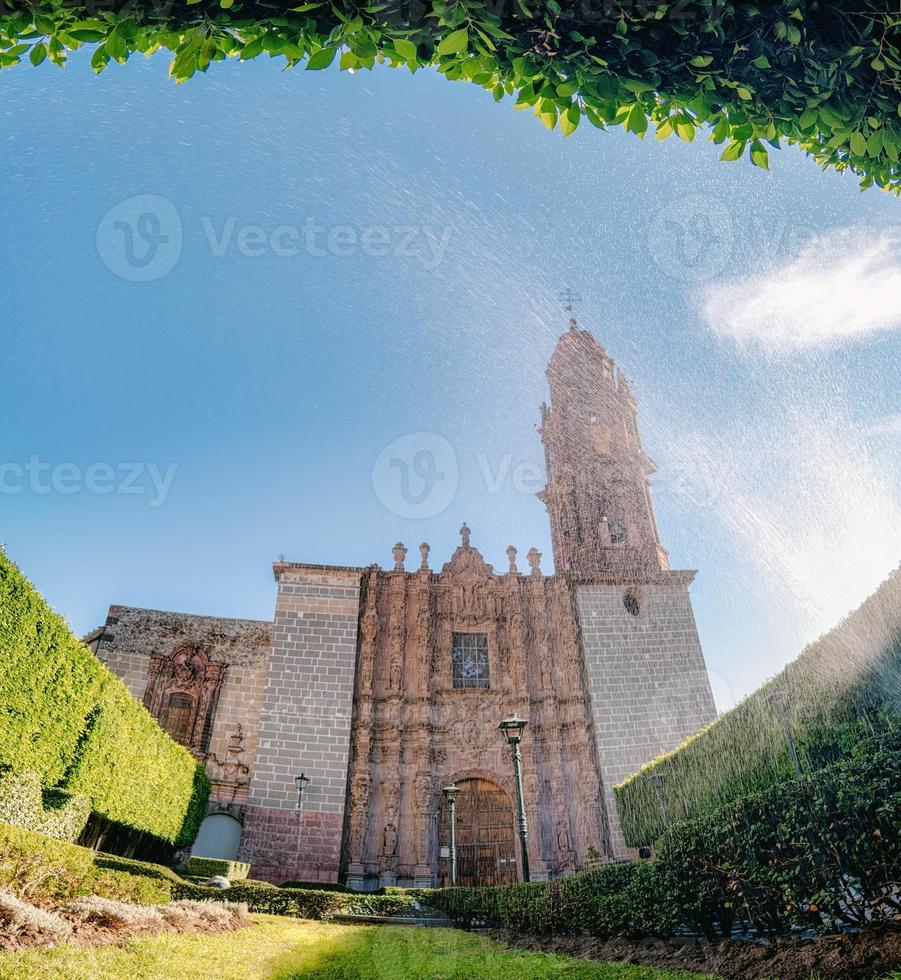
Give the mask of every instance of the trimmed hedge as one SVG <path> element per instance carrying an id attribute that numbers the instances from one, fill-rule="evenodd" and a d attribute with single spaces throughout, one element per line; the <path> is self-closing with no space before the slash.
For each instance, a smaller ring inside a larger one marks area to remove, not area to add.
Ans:
<path id="1" fill-rule="evenodd" d="M 210 878 L 214 876 L 221 876 L 226 878 L 230 881 L 246 880 L 250 870 L 250 864 L 241 862 L 197 856 L 191 856 L 186 869 L 186 875 L 204 878 Z"/>
<path id="2" fill-rule="evenodd" d="M 139 904 L 153 904 L 169 901 L 172 883 L 165 868 L 117 859 L 16 826 L 0 823 L 0 888 L 10 890 L 29 899 L 56 903 L 94 894 Z"/>
<path id="3" fill-rule="evenodd" d="M 775 688 L 784 693 L 783 704 L 804 771 L 811 772 L 853 752 L 854 746 L 879 731 L 901 725 L 901 568 L 893 573 L 862 605 L 825 636 L 813 644 L 768 684 L 671 752 L 651 761 L 614 789 L 625 838 L 632 847 L 651 843 L 671 821 L 705 814 L 736 798 L 796 778 L 778 706 L 768 697 Z"/>
<path id="4" fill-rule="evenodd" d="M 497 102 L 509 96 L 517 108 L 530 108 L 541 123 L 568 136 L 584 121 L 600 129 L 619 126 L 643 139 L 653 122 L 658 140 L 674 135 L 690 143 L 707 128 L 726 162 L 744 157 L 756 166 L 768 167 L 769 149 L 785 141 L 799 145 L 823 167 L 859 174 L 863 188 L 874 184 L 901 194 L 901 121 L 898 117 L 901 64 L 897 11 L 883 0 L 792 0 L 784 3 L 759 3 L 752 0 L 656 0 L 652 3 L 576 3 L 565 0 L 518 0 L 511 2 L 425 0 L 420 4 L 389 2 L 384 4 L 240 0 L 201 0 L 164 4 L 143 0 L 97 5 L 87 0 L 14 0 L 0 9 L 0 69 L 20 62 L 65 64 L 67 51 L 92 43 L 91 66 L 98 72 L 138 51 L 148 55 L 162 48 L 172 52 L 169 74 L 179 83 L 227 58 L 283 57 L 288 67 L 326 68 L 335 60 L 345 70 L 371 69 L 378 63 L 411 70 L 430 65 L 451 80 L 467 80 L 491 92 Z"/>
<path id="5" fill-rule="evenodd" d="M 53 838 L 70 842 L 75 841 L 82 832 L 91 810 L 90 800 L 85 796 L 57 790 L 43 790 L 38 775 L 31 773 L 17 773 L 9 769 L 0 769 L 0 822 L 18 825 L 25 829 L 41 833 Z"/>
<path id="6" fill-rule="evenodd" d="M 83 646 L 0 549 L 0 764 L 20 773 L 35 773 L 45 787 L 55 787 L 89 797 L 94 817 L 180 847 L 194 840 L 204 813 L 210 785 L 205 773 L 190 754 L 166 735 L 144 707 L 131 696 L 123 684 Z"/>
<path id="7" fill-rule="evenodd" d="M 729 935 L 734 922 L 747 923 L 767 935 L 785 934 L 795 925 L 829 932 L 839 921 L 863 928 L 901 920 L 901 732 L 859 745 L 854 754 L 816 773 L 738 800 L 710 815 L 675 825 L 662 836 L 654 860 L 607 865 L 550 882 L 475 889 L 457 888 L 434 892 L 431 901 L 461 926 L 485 925 L 526 933 L 550 933 L 587 930 L 597 937 L 667 935 L 686 925 L 713 937 Z"/>

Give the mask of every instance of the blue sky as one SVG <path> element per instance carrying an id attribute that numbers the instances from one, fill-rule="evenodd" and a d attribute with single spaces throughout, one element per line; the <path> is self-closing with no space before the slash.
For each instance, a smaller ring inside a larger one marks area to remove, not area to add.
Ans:
<path id="1" fill-rule="evenodd" d="M 817 167 L 791 148 L 771 155 L 772 173 L 721 162 L 711 144 L 647 141 L 585 127 L 566 141 L 482 91 L 424 72 L 282 72 L 279 62 L 226 63 L 178 88 L 167 79 L 165 58 L 134 59 L 95 78 L 82 51 L 66 69 L 20 67 L 1 74 L 0 409 L 3 418 L 0 541 L 79 633 L 98 625 L 112 602 L 265 619 L 275 605 L 270 563 L 281 553 L 297 561 L 388 565 L 392 543 L 430 541 L 433 567 L 447 561 L 464 518 L 486 559 L 503 568 L 505 546 L 538 547 L 551 567 L 547 517 L 532 493 L 543 456 L 535 429 L 545 392 L 544 366 L 565 323 L 557 296 L 566 285 L 582 293 L 577 312 L 634 382 L 646 449 L 659 466 L 653 493 L 662 536 L 674 566 L 699 569 L 692 597 L 720 708 L 751 690 L 875 588 L 901 557 L 901 226 L 898 200 Z M 458 476 L 444 505 L 406 513 L 379 460 L 418 446 L 434 451 Z M 129 233 L 139 256 L 156 240 L 151 261 L 132 264 L 122 249 Z"/>

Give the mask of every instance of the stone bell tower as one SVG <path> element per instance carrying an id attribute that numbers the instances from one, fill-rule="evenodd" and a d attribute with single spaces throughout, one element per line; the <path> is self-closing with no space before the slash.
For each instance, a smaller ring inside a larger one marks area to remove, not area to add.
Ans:
<path id="1" fill-rule="evenodd" d="M 549 511 L 555 572 L 569 580 L 574 593 L 581 647 L 609 825 L 612 854 L 617 857 L 634 856 L 622 839 L 612 787 L 660 753 L 670 750 L 717 716 L 689 595 L 695 571 L 670 570 L 667 552 L 661 547 L 648 485 L 655 468 L 642 449 L 637 424 L 637 404 L 625 379 L 598 341 L 572 318 L 569 330 L 559 339 L 547 370 L 551 404 L 542 406 L 541 434 L 545 449 L 548 483 L 539 495 Z"/>
<path id="2" fill-rule="evenodd" d="M 636 402 L 627 381 L 591 333 L 579 328 L 574 317 L 569 330 L 560 338 L 547 369 L 550 391 L 550 406 L 543 404 L 541 433 L 546 455 L 548 486 L 539 495 L 549 512 L 555 570 L 583 575 L 616 572 L 667 570 L 669 557 L 660 544 L 649 491 L 649 478 L 656 468 L 642 450 L 636 417 Z"/>

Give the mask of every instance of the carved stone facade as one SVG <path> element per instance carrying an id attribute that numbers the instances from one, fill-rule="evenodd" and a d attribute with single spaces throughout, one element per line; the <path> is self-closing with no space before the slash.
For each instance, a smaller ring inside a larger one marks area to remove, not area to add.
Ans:
<path id="1" fill-rule="evenodd" d="M 463 524 L 460 545 L 441 569 L 432 569 L 427 542 L 407 569 L 408 548 L 395 543 L 388 568 L 323 566 L 278 561 L 274 567 L 278 595 L 273 623 L 210 619 L 113 606 L 105 628 L 91 637 L 96 651 L 168 730 L 204 762 L 214 784 L 211 811 L 243 822 L 238 858 L 252 862 L 252 876 L 274 880 L 345 880 L 354 888 L 446 882 L 447 811 L 441 788 L 453 782 L 459 787 L 458 880 L 464 883 L 515 881 L 520 874 L 511 755 L 496 726 L 511 711 L 528 720 L 522 750 L 530 870 L 534 879 L 568 873 L 596 860 L 632 856 L 623 843 L 611 789 L 615 782 L 710 721 L 715 713 L 687 590 L 695 573 L 672 571 L 658 537 L 648 489 L 653 466 L 641 450 L 632 391 L 596 340 L 573 322 L 549 362 L 551 405 L 542 408 L 548 483 L 541 495 L 550 517 L 556 574 L 544 575 L 538 550 L 530 549 L 521 572 L 513 544 L 507 550 L 507 569 L 497 572 L 472 544 L 470 528 Z M 311 780 L 299 798 L 293 779 L 303 772 Z"/>

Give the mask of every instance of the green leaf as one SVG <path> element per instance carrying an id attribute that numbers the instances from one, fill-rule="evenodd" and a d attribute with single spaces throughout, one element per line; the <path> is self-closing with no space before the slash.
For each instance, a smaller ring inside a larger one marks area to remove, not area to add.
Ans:
<path id="1" fill-rule="evenodd" d="M 418 53 L 416 45 L 412 42 L 408 40 L 398 38 L 393 41 L 394 48 L 402 58 L 409 62 L 416 62 L 418 58 Z"/>
<path id="2" fill-rule="evenodd" d="M 469 33 L 468 28 L 464 27 L 453 32 L 442 39 L 438 46 L 437 51 L 438 55 L 442 56 L 459 53 L 467 49 L 469 41 Z"/>
<path id="3" fill-rule="evenodd" d="M 569 79 L 557 85 L 556 90 L 557 95 L 564 97 L 568 97 L 576 93 L 579 88 L 579 82 L 575 79 Z"/>
<path id="4" fill-rule="evenodd" d="M 690 64 L 697 67 L 707 67 L 712 63 L 714 59 L 712 56 L 704 55 L 700 55 L 695 57 L 691 60 Z"/>
<path id="5" fill-rule="evenodd" d="M 767 69 L 771 67 L 771 64 L 768 58 L 764 55 L 760 55 L 752 60 L 751 63 L 753 66 L 763 69 Z"/>
<path id="6" fill-rule="evenodd" d="M 235 0 L 219 0 L 219 4 L 222 9 L 230 9 L 234 4 Z"/>
<path id="7" fill-rule="evenodd" d="M 306 70 L 321 70 L 327 68 L 335 58 L 337 51 L 337 47 L 326 47 L 321 49 L 311 56 L 306 65 Z"/>
<path id="8" fill-rule="evenodd" d="M 643 108 L 639 103 L 635 103 L 630 110 L 625 122 L 625 129 L 642 137 L 647 129 L 648 123 L 647 117 Z"/>
<path id="9" fill-rule="evenodd" d="M 571 135 L 575 131 L 579 124 L 581 117 L 580 109 L 576 106 L 572 106 L 560 115 L 560 127 L 564 137 Z"/>
<path id="10" fill-rule="evenodd" d="M 769 170 L 768 151 L 757 138 L 751 143 L 750 157 L 752 164 L 765 170 Z"/>
<path id="11" fill-rule="evenodd" d="M 850 141 L 850 146 L 851 150 L 855 155 L 860 156 L 866 155 L 867 149 L 867 140 L 861 132 L 857 131 L 852 134 Z"/>
<path id="12" fill-rule="evenodd" d="M 37 43 L 31 50 L 29 54 L 29 59 L 32 65 L 36 66 L 42 63 L 47 56 L 47 46 L 43 43 Z"/>
<path id="13" fill-rule="evenodd" d="M 656 125 L 655 136 L 655 140 L 664 140 L 673 134 L 673 123 L 671 119 L 667 119 Z"/>
<path id="14" fill-rule="evenodd" d="M 736 161 L 743 155 L 746 144 L 744 141 L 732 140 L 727 145 L 722 154 L 720 159 L 724 161 Z"/>

